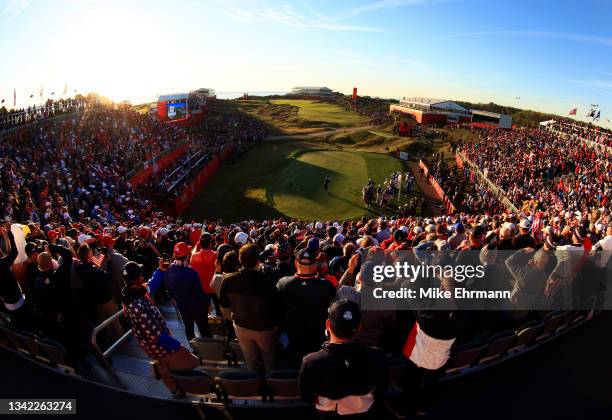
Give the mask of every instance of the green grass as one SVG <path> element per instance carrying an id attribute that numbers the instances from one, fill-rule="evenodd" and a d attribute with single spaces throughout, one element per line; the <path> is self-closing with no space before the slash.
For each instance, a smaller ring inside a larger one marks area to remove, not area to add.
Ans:
<path id="1" fill-rule="evenodd" d="M 370 176 L 380 182 L 392 172 L 402 168 L 402 162 L 387 154 L 343 150 L 331 145 L 295 140 L 266 141 L 251 149 L 234 164 L 224 163 L 211 181 L 194 200 L 183 216 L 189 220 L 216 219 L 221 218 L 228 223 L 248 219 L 265 219 L 282 216 L 311 220 L 330 219 L 351 219 L 366 215 L 378 215 L 381 209 L 371 211 L 364 206 L 360 190 Z M 328 175 L 331 179 L 329 196 L 324 193 L 323 181 Z"/>
<path id="2" fill-rule="evenodd" d="M 367 118 L 363 117 L 356 113 L 345 109 L 339 106 L 330 103 L 311 100 L 283 99 L 270 100 L 270 103 L 278 105 L 289 105 L 298 107 L 298 117 L 307 121 L 334 124 L 340 127 L 344 127 L 355 126 L 367 122 Z"/>

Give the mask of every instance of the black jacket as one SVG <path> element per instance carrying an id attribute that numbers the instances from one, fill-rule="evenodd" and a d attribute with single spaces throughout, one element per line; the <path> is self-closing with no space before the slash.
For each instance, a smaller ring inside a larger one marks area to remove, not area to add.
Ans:
<path id="1" fill-rule="evenodd" d="M 112 283 L 110 275 L 107 275 L 104 271 L 99 268 L 94 266 L 90 261 L 79 265 L 76 269 L 81 278 L 86 289 L 88 297 L 95 304 L 103 304 L 109 302 L 112 298 Z"/>
<path id="2" fill-rule="evenodd" d="M 387 390 L 388 384 L 388 376 L 383 352 L 378 349 L 363 346 L 351 341 L 350 343 L 338 344 L 325 343 L 319 351 L 305 356 L 300 370 L 299 387 L 302 398 L 306 401 L 310 402 L 314 401 L 319 409 L 327 411 L 334 404 L 329 404 L 330 400 L 336 403 L 336 410 L 341 413 L 343 401 L 346 401 L 346 397 L 361 397 L 365 399 L 367 395 L 373 395 L 375 400 L 381 398 Z"/>
<path id="3" fill-rule="evenodd" d="M 240 327 L 257 331 L 264 331 L 272 329 L 279 324 L 279 306 L 278 293 L 274 285 L 262 272 L 255 270 L 242 270 L 236 273 L 227 274 L 224 278 L 221 286 L 219 303 L 222 308 L 231 308 L 232 317 L 235 324 Z"/>
<path id="4" fill-rule="evenodd" d="M 333 285 L 328 281 L 317 276 L 311 277 L 303 277 L 296 275 L 289 277 L 284 277 L 277 284 L 283 311 L 283 327 L 287 330 L 297 330 L 305 334 L 317 332 L 322 336 L 328 313 L 328 309 L 335 297 L 336 291 Z"/>
<path id="5" fill-rule="evenodd" d="M 72 252 L 68 249 L 62 246 L 50 244 L 49 248 L 53 253 L 57 253 L 62 257 L 60 266 L 56 269 L 51 271 L 41 273 L 35 282 L 35 286 L 36 306 L 39 313 L 50 319 L 56 319 L 59 314 L 72 310 L 73 298 L 70 280 L 73 258 Z"/>

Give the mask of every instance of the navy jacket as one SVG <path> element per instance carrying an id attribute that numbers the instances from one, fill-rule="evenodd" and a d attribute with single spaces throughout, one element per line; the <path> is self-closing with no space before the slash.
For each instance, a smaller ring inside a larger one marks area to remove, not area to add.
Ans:
<path id="1" fill-rule="evenodd" d="M 157 269 L 149 283 L 149 293 L 153 296 L 162 283 L 176 302 L 183 317 L 194 317 L 208 312 L 208 308 L 210 304 L 210 296 L 203 291 L 197 272 L 193 269 L 179 264 L 173 264 L 168 270 L 164 271 Z"/>

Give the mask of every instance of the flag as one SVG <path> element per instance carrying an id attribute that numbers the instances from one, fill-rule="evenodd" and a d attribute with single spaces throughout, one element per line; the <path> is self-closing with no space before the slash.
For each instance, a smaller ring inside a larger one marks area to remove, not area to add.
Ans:
<path id="1" fill-rule="evenodd" d="M 67 85 L 66 83 L 64 89 L 63 93 L 64 97 L 67 93 Z"/>
<path id="2" fill-rule="evenodd" d="M 595 114 L 593 118 L 594 120 L 597 119 L 597 121 L 600 117 L 600 110 L 599 112 L 598 110 L 596 116 Z"/>
<path id="3" fill-rule="evenodd" d="M 4 103 L 5 100 L 3 98 L 0 102 L 0 103 Z"/>
<path id="4" fill-rule="evenodd" d="M 106 255 L 102 253 L 97 254 L 95 253 L 94 253 L 91 258 L 92 262 L 98 267 L 102 267 L 102 265 L 105 259 Z"/>
<path id="5" fill-rule="evenodd" d="M 585 118 L 594 117 L 595 111 L 596 110 L 592 109 L 586 114 Z"/>
<path id="6" fill-rule="evenodd" d="M 569 115 L 576 115 L 577 113 L 577 108 L 574 108 L 570 110 L 568 114 Z"/>

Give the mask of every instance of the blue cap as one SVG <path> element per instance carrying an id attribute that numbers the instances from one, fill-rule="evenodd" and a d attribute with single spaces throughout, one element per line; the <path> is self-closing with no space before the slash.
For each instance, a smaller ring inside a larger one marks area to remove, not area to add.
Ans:
<path id="1" fill-rule="evenodd" d="M 312 238 L 308 241 L 307 248 L 312 251 L 317 251 L 319 248 L 319 239 L 315 237 L 313 238 Z"/>

